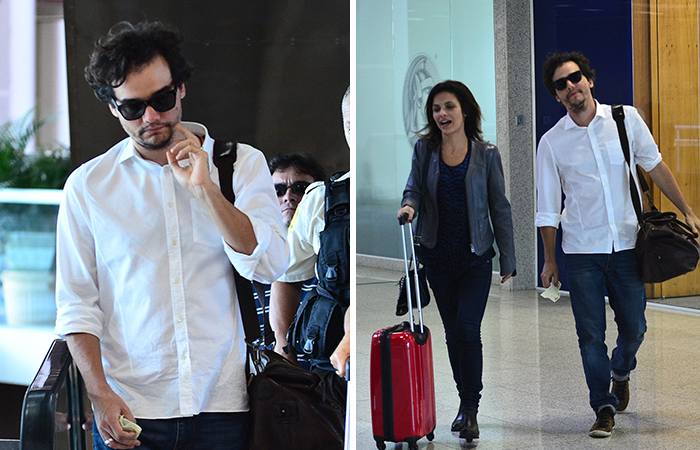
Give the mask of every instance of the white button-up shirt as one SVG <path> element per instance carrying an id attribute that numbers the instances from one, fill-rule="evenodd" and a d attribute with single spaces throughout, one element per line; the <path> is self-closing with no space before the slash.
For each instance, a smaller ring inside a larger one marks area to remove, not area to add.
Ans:
<path id="1" fill-rule="evenodd" d="M 541 138 L 537 153 L 537 189 L 538 193 L 536 223 L 538 227 L 557 227 L 561 221 L 562 231 L 562 248 L 565 253 L 607 253 L 635 248 L 638 224 L 631 197 L 629 183 L 629 173 L 610 105 L 599 104 L 596 100 L 596 115 L 587 127 L 579 127 L 567 114 Z M 634 107 L 624 106 L 625 124 L 630 146 L 632 168 L 635 182 L 637 177 L 634 167 L 637 163 L 648 172 L 663 160 L 657 146 L 647 126 Z M 565 195 L 564 208 L 561 208 L 562 189 Z"/>
<path id="2" fill-rule="evenodd" d="M 67 181 L 58 217 L 56 298 L 58 309 L 56 333 L 62 336 L 72 333 L 89 333 L 101 338 L 102 361 L 109 384 L 139 418 L 169 418 L 195 415 L 201 412 L 232 412 L 248 410 L 245 374 L 246 349 L 231 264 L 245 277 L 267 283 L 276 279 L 287 268 L 289 255 L 281 213 L 264 155 L 249 145 L 239 144 L 233 179 L 237 207 L 250 218 L 258 244 L 251 256 L 237 253 L 227 245 L 204 206 L 175 180 L 171 168 L 144 159 L 135 151 L 132 140 L 127 138 L 108 151 L 77 168 Z M 203 148 L 209 154 L 212 179 L 218 184 L 218 171 L 211 161 L 213 142 L 203 125 L 186 123 L 188 130 L 205 137 Z"/>

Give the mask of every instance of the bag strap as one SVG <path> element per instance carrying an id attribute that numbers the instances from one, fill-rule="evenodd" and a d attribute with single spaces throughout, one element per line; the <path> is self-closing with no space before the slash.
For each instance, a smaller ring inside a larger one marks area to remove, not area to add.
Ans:
<path id="1" fill-rule="evenodd" d="M 265 287 L 261 283 L 244 278 L 232 264 L 232 267 L 247 344 L 251 346 L 257 346 L 261 344 L 270 345 L 274 342 L 274 333 L 270 325 L 268 316 L 265 312 Z M 237 142 L 233 141 L 229 142 L 215 140 L 213 161 L 219 172 L 220 187 L 223 195 L 230 203 L 235 204 L 235 194 L 233 190 L 233 177 L 234 167 L 237 157 Z M 264 333 L 261 333 L 253 293 L 254 288 L 263 307 L 264 322 Z"/>
<path id="2" fill-rule="evenodd" d="M 325 192 L 324 209 L 325 207 L 324 217 L 325 229 L 329 226 L 331 219 L 330 215 L 342 213 L 342 215 L 347 214 L 347 210 L 336 212 L 335 207 L 341 204 L 350 204 L 350 179 L 348 178 L 342 181 L 338 181 L 346 172 L 341 172 L 335 173 L 325 181 Z"/>
<path id="3" fill-rule="evenodd" d="M 626 161 L 629 174 L 629 182 L 632 201 L 639 224 L 643 224 L 643 215 L 639 191 L 633 177 L 631 166 L 630 148 L 625 126 L 624 121 L 624 114 L 623 105 L 617 104 L 612 106 L 612 114 L 617 126 L 619 136 L 624 156 Z M 657 210 L 648 194 L 649 187 L 639 167 L 635 164 L 639 181 L 643 191 L 646 194 L 652 209 Z"/>

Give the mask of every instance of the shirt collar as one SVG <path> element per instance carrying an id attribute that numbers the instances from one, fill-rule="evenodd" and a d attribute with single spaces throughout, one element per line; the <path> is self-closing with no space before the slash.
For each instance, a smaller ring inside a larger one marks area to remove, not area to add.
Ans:
<path id="1" fill-rule="evenodd" d="M 207 128 L 201 124 L 193 122 L 181 122 L 182 125 L 188 130 L 198 136 L 204 136 L 204 141 L 202 145 L 203 150 L 208 154 L 210 173 L 213 165 L 213 139 L 209 136 Z M 143 159 L 135 149 L 133 139 L 128 138 L 126 144 L 121 153 L 118 162 L 122 163 L 132 158 Z"/>

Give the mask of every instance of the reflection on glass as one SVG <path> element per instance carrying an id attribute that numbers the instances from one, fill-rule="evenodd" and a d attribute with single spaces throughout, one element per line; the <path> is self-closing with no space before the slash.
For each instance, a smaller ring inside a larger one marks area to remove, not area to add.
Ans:
<path id="1" fill-rule="evenodd" d="M 0 322 L 12 326 L 37 325 L 53 325 L 56 312 L 54 291 L 55 287 L 55 228 L 58 206 L 54 204 L 16 203 L 16 199 L 9 203 L 0 202 L 0 277 L 2 305 L 0 309 Z"/>

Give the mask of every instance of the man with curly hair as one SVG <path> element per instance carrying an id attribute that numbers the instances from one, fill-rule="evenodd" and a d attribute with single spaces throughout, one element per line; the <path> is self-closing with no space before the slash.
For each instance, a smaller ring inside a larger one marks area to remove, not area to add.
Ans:
<path id="1" fill-rule="evenodd" d="M 83 378 L 94 410 L 93 433 L 95 449 L 125 449 L 137 446 L 147 449 L 177 448 L 185 443 L 192 449 L 244 449 L 247 443 L 248 409 L 245 372 L 246 348 L 231 264 L 245 277 L 269 284 L 285 271 L 289 256 L 281 214 L 264 154 L 248 145 L 238 143 L 232 183 L 236 198 L 235 206 L 227 201 L 218 185 L 218 170 L 212 163 L 214 142 L 202 124 L 181 121 L 183 102 L 192 67 L 180 53 L 181 34 L 173 28 L 157 22 L 135 24 L 121 22 L 97 42 L 84 76 L 122 126 L 128 137 L 74 171 L 66 183 L 57 225 L 57 334 L 65 337 Z M 140 436 L 124 427 L 123 418 L 137 423 L 142 429 Z"/>
<path id="2" fill-rule="evenodd" d="M 559 272 L 555 256 L 556 231 L 560 223 L 562 228 L 562 245 L 569 283 L 570 297 L 591 405 L 596 415 L 596 420 L 589 432 L 590 437 L 609 437 L 613 430 L 615 413 L 626 409 L 630 398 L 629 387 L 630 372 L 636 367 L 636 355 L 646 332 L 646 292 L 637 267 L 635 248 L 638 223 L 630 193 L 630 182 L 637 183 L 635 169 L 631 179 L 610 105 L 599 104 L 594 98 L 595 71 L 590 68 L 588 58 L 578 52 L 552 54 L 545 63 L 543 72 L 544 84 L 552 96 L 568 111 L 540 140 L 537 152 L 537 177 L 538 207 L 536 224 L 540 229 L 544 246 L 545 261 L 541 276 L 544 287 L 558 284 Z M 672 173 L 665 163 L 648 128 L 634 106 L 624 106 L 624 121 L 629 139 L 631 168 L 638 164 L 647 171 L 654 183 L 685 216 L 686 221 L 696 232 L 700 225 L 700 221 L 684 198 Z M 606 316 L 605 295 L 614 312 L 618 335 L 612 357 L 608 356 L 605 340 Z M 563 211 L 561 207 L 562 188 L 565 195 Z"/>

